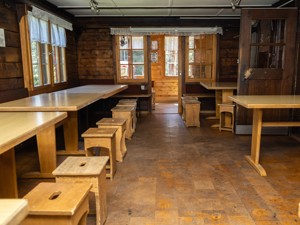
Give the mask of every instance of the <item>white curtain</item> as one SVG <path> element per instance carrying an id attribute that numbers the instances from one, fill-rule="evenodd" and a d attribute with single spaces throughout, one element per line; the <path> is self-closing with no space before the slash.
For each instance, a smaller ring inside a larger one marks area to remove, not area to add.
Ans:
<path id="1" fill-rule="evenodd" d="M 30 36 L 30 40 L 33 41 L 40 41 L 40 36 L 39 21 L 38 19 L 29 14 L 28 17 L 29 30 Z"/>
<path id="2" fill-rule="evenodd" d="M 42 43 L 50 44 L 49 25 L 48 21 L 42 20 L 44 19 L 39 19 L 33 16 L 31 12 L 28 12 L 28 22 L 29 26 L 30 40 L 32 41 L 36 41 Z M 51 43 L 53 46 L 66 47 L 66 36 L 65 29 L 53 23 L 50 23 L 51 33 Z"/>
<path id="3" fill-rule="evenodd" d="M 111 30 L 110 34 L 113 35 L 137 35 L 141 36 L 148 35 L 163 35 L 184 36 L 192 36 L 204 34 L 223 34 L 223 30 L 222 27 L 131 27 L 127 28 L 113 28 L 109 29 Z"/>
<path id="4" fill-rule="evenodd" d="M 54 46 L 60 46 L 60 39 L 57 25 L 56 24 L 52 24 L 51 22 L 51 44 Z"/>
<path id="5" fill-rule="evenodd" d="M 46 44 L 50 44 L 49 31 L 48 22 L 43 20 L 39 20 L 40 38 L 40 42 Z"/>
<path id="6" fill-rule="evenodd" d="M 60 45 L 58 46 L 62 47 L 66 47 L 66 33 L 64 28 L 60 27 L 58 27 L 58 31 L 60 39 Z"/>
<path id="7" fill-rule="evenodd" d="M 35 7 L 36 6 L 32 6 L 32 12 L 31 12 L 33 16 L 39 19 L 46 20 L 44 21 L 49 21 L 54 24 L 57 24 L 59 26 L 72 31 L 73 30 L 72 25 L 73 24 L 69 22 L 48 12 L 47 12 Z"/>
<path id="8" fill-rule="evenodd" d="M 178 51 L 178 37 L 165 37 L 165 51 Z"/>

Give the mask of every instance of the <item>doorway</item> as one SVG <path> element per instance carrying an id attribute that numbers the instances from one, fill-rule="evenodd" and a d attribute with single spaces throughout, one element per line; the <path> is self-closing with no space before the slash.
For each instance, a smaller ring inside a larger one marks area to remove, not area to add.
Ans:
<path id="1" fill-rule="evenodd" d="M 150 37 L 151 43 L 151 74 L 152 90 L 155 94 L 155 105 L 152 111 L 154 113 L 178 113 L 178 84 L 179 86 L 178 77 L 178 56 L 179 58 L 178 49 L 178 36 L 153 35 Z"/>

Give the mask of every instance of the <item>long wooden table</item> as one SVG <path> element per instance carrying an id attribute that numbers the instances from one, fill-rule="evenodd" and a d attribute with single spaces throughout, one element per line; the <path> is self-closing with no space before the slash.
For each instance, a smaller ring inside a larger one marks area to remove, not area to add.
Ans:
<path id="1" fill-rule="evenodd" d="M 246 160 L 252 165 L 261 176 L 265 176 L 267 175 L 265 170 L 259 163 L 260 150 L 261 134 L 262 127 L 277 127 L 300 126 L 300 122 L 262 122 L 263 114 L 263 109 L 269 109 L 300 108 L 300 95 L 255 95 L 245 96 L 241 95 L 239 96 L 230 96 L 229 98 L 234 102 L 248 109 L 253 109 L 252 135 L 251 150 L 251 156 L 246 156 Z"/>
<path id="2" fill-rule="evenodd" d="M 42 94 L 30 97 L 8 102 L 0 104 L 0 111 L 64 111 L 68 112 L 68 116 L 67 120 L 63 124 L 64 131 L 65 149 L 61 154 L 72 155 L 81 154 L 78 150 L 78 110 L 79 110 L 101 99 L 105 99 L 110 97 L 124 90 L 129 86 L 125 85 L 86 85 L 81 87 L 72 88 L 46 94 Z"/>
<path id="3" fill-rule="evenodd" d="M 24 199 L 0 199 L 0 224 L 3 225 L 7 225 L 20 224 L 27 215 L 28 213 L 28 201 Z"/>
<path id="4" fill-rule="evenodd" d="M 56 150 L 55 129 L 55 125 L 67 117 L 67 112 L 0 112 L 0 133 L 1 131 L 0 140 L 0 198 L 6 197 L 7 198 L 18 198 L 17 189 L 17 182 L 15 158 L 14 147 L 26 140 L 36 135 L 37 139 L 40 168 L 40 173 L 36 173 L 36 176 L 49 177 L 53 177 L 52 172 L 56 167 Z"/>

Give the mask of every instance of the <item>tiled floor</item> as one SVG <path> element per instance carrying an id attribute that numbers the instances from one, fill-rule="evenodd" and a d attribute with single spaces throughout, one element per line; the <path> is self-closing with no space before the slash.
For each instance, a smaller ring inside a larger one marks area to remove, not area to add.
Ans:
<path id="1" fill-rule="evenodd" d="M 268 177 L 260 177 L 244 158 L 245 155 L 250 153 L 250 137 L 234 135 L 230 132 L 220 132 L 216 129 L 210 128 L 210 123 L 215 122 L 202 119 L 200 128 L 185 128 L 180 115 L 173 113 L 169 114 L 153 113 L 138 118 L 137 130 L 131 141 L 127 141 L 128 152 L 123 162 L 119 163 L 114 181 L 107 180 L 108 191 L 107 195 L 108 207 L 108 217 L 105 225 L 172 225 L 199 224 L 248 225 L 292 225 L 300 224 L 300 220 L 297 216 L 298 205 L 300 201 L 300 144 L 287 136 L 263 136 L 262 145 L 261 163 L 268 173 Z M 25 166 L 27 162 L 34 166 L 38 163 L 34 153 L 27 154 L 27 158 L 17 153 L 17 164 Z M 40 180 L 19 180 L 19 191 L 22 196 Z M 88 220 L 88 225 L 95 225 L 94 217 L 90 216 Z"/>

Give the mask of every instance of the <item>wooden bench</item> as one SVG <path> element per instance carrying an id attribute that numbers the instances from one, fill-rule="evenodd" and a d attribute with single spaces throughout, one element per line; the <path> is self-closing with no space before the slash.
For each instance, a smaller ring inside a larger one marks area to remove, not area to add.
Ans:
<path id="1" fill-rule="evenodd" d="M 122 162 L 125 155 L 127 151 L 126 142 L 125 144 L 126 123 L 126 119 L 122 118 L 103 118 L 97 122 L 96 121 L 96 126 L 97 124 L 98 128 L 117 128 L 116 135 L 116 160 L 120 162 Z"/>
<path id="2" fill-rule="evenodd" d="M 115 142 L 116 144 L 115 134 L 117 130 L 117 128 L 90 128 L 81 135 L 84 139 L 84 147 L 86 155 L 87 156 L 91 156 L 95 155 L 93 147 L 100 147 L 100 155 L 109 156 L 109 162 L 107 166 L 108 172 L 106 173 L 106 177 L 108 177 L 112 180 L 115 173 L 117 169 L 116 158 L 116 153 Z"/>
<path id="3" fill-rule="evenodd" d="M 101 157 L 77 157 L 69 157 L 64 160 L 53 172 L 57 183 L 72 183 L 75 185 L 78 183 L 92 184 L 91 192 L 89 202 L 90 209 L 90 213 L 96 214 L 96 225 L 103 225 L 105 222 L 107 217 L 106 184 L 106 165 L 110 157 L 105 156 Z"/>
<path id="4" fill-rule="evenodd" d="M 29 211 L 28 215 L 23 222 L 22 225 L 86 225 L 86 220 L 89 209 L 88 195 L 92 185 L 90 184 L 77 183 L 76 185 L 72 184 L 64 183 L 40 183 L 26 195 L 25 194 L 24 199 L 27 199 L 29 203 Z"/>

